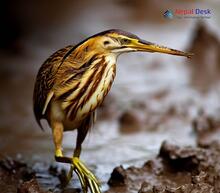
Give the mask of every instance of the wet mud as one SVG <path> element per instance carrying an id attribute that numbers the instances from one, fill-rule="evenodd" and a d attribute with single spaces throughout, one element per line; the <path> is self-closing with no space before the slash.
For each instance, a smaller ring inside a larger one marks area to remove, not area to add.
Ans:
<path id="1" fill-rule="evenodd" d="M 35 178 L 34 177 L 34 173 L 31 168 L 28 168 L 27 164 L 24 163 L 19 161 L 16 161 L 10 158 L 1 158 L 0 163 L 0 184 L 1 192 L 11 192 L 28 193 L 31 191 L 29 191 L 31 188 L 32 192 L 38 192 L 40 193 L 40 190 Z"/>
<path id="2" fill-rule="evenodd" d="M 220 121 L 213 116 L 208 115 L 201 111 L 197 117 L 192 122 L 192 127 L 195 133 L 197 143 L 195 147 L 189 146 L 178 146 L 166 141 L 163 142 L 160 148 L 158 155 L 153 159 L 148 161 L 141 167 L 136 167 L 132 166 L 125 169 L 123 166 L 115 167 L 108 182 L 110 188 L 106 193 L 111 193 L 115 192 L 122 193 L 127 192 L 132 193 L 136 192 L 141 193 L 214 193 L 220 192 L 220 137 Z"/>
<path id="3" fill-rule="evenodd" d="M 125 170 L 122 166 L 115 168 L 108 183 L 109 183 L 110 187 L 108 193 L 117 192 L 121 193 L 126 192 L 133 193 L 131 192 L 146 193 L 188 193 L 192 192 L 199 193 L 204 193 L 209 192 L 216 193 L 220 191 L 220 180 L 219 170 L 220 162 L 219 158 L 220 154 L 220 145 L 211 145 L 205 148 L 203 147 L 191 148 L 193 147 L 180 147 L 164 142 L 161 147 L 159 154 L 155 159 L 147 161 L 143 166 L 139 168 L 135 167 L 130 167 Z"/>
<path id="4" fill-rule="evenodd" d="M 119 166 L 114 169 L 108 182 L 109 188 L 105 193 L 177 193 L 215 193 L 220 192 L 220 143 L 215 143 L 211 142 L 202 145 L 198 144 L 198 147 L 183 147 L 177 146 L 165 141 L 162 144 L 158 155 L 153 159 L 149 160 L 141 167 L 132 166 L 125 169 L 123 166 Z M 39 176 L 39 171 L 33 169 L 20 161 L 16 161 L 9 158 L 2 158 L 0 162 L 0 180 L 1 192 L 20 193 L 50 193 L 54 192 L 59 193 L 75 193 L 80 192 L 81 189 L 65 187 L 66 177 L 66 172 L 62 170 L 58 170 L 57 167 L 50 166 L 48 169 L 43 171 L 43 175 Z M 45 184 L 46 176 L 50 176 L 50 178 L 57 178 L 56 188 L 45 191 L 41 184 L 38 183 L 40 177 Z"/>

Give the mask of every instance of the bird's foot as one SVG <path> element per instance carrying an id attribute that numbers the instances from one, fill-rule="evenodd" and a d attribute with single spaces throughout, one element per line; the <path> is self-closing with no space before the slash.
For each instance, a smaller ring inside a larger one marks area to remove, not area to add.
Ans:
<path id="1" fill-rule="evenodd" d="M 65 184 L 68 184 L 72 177 L 73 170 L 78 176 L 84 193 L 87 193 L 89 188 L 91 193 L 101 193 L 100 188 L 100 184 L 97 179 L 91 171 L 89 171 L 89 170 L 81 160 L 77 157 L 69 158 L 71 157 L 64 157 L 61 150 L 58 149 L 55 153 L 55 157 L 56 161 L 64 163 L 68 163 L 71 164 L 70 170 L 67 176 L 67 183 Z"/>
<path id="2" fill-rule="evenodd" d="M 55 160 L 58 162 L 64 163 L 68 163 L 72 164 L 72 158 L 68 157 L 64 157 L 61 149 L 57 149 L 55 153 Z"/>
<path id="3" fill-rule="evenodd" d="M 78 176 L 82 186 L 83 192 L 86 193 L 88 192 L 88 188 L 90 189 L 91 193 L 101 193 L 100 188 L 100 184 L 97 179 L 94 175 L 84 164 L 78 157 L 73 157 L 72 162 L 72 164 L 69 172 L 67 178 L 69 182 L 72 177 L 72 172 L 74 171 Z"/>

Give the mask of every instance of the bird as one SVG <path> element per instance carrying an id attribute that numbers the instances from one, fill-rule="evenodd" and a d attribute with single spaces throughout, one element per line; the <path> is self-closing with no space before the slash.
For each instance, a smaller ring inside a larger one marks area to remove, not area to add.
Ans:
<path id="1" fill-rule="evenodd" d="M 135 52 L 155 52 L 187 57 L 190 58 L 192 54 L 162 46 L 146 41 L 131 33 L 118 29 L 111 29 L 96 34 L 82 41 L 76 45 L 69 45 L 57 51 L 53 54 L 43 63 L 38 72 L 35 83 L 33 98 L 33 104 L 34 114 L 37 122 L 42 129 L 41 119 L 46 119 L 52 130 L 53 139 L 55 147 L 55 161 L 70 164 L 70 169 L 67 176 L 67 183 L 71 180 L 73 171 L 78 176 L 83 192 L 101 193 L 101 186 L 99 181 L 80 158 L 83 142 L 86 137 L 88 132 L 96 120 L 96 110 L 103 102 L 111 87 L 116 74 L 116 63 L 118 56 L 124 53 Z M 76 145 L 72 157 L 64 156 L 62 146 L 63 132 L 75 130 L 77 131 Z"/>

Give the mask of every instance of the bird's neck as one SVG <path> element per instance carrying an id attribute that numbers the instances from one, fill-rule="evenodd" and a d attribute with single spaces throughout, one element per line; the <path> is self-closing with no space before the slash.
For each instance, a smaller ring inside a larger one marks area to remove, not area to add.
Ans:
<path id="1" fill-rule="evenodd" d="M 115 65 L 118 57 L 118 55 L 114 53 L 110 53 L 108 54 L 107 54 L 104 56 L 106 61 L 109 65 Z"/>

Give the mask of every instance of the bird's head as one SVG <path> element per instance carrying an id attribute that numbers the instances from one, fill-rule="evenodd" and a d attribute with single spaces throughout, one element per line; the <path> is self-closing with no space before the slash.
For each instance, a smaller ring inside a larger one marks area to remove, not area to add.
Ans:
<path id="1" fill-rule="evenodd" d="M 95 35 L 89 38 L 90 45 L 100 53 L 100 52 L 105 53 L 113 53 L 117 55 L 123 53 L 140 51 L 143 52 L 156 52 L 181 56 L 190 57 L 192 54 L 187 53 L 177 50 L 155 44 L 141 39 L 137 36 L 131 33 L 116 29 L 112 29 L 112 30 L 105 31 Z"/>

